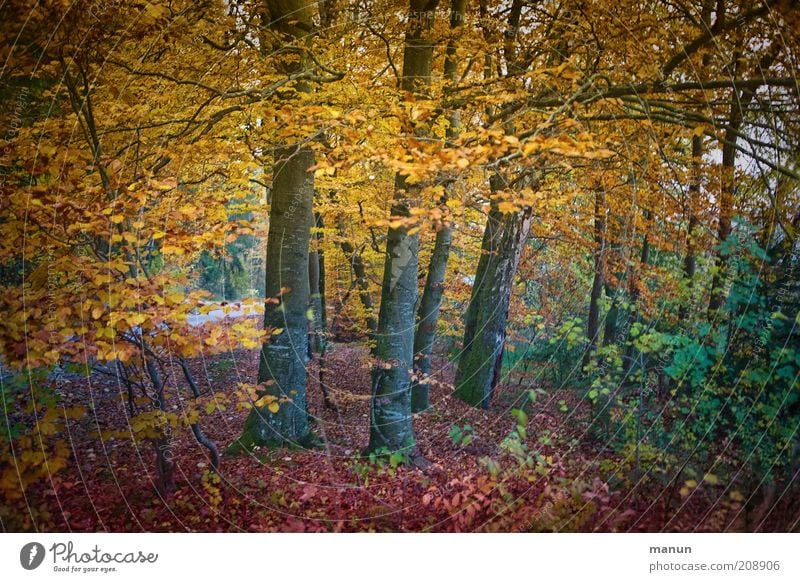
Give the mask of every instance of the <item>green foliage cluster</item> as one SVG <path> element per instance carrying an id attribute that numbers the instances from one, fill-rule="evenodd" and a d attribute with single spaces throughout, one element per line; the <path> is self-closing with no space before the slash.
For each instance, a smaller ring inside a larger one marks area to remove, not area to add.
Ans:
<path id="1" fill-rule="evenodd" d="M 798 464 L 800 416 L 800 357 L 798 257 L 790 252 L 763 249 L 754 231 L 741 221 L 735 234 L 717 249 L 728 261 L 727 302 L 715 313 L 694 299 L 705 279 L 698 277 L 694 289 L 686 287 L 680 295 L 662 300 L 660 317 L 649 320 L 619 304 L 617 335 L 612 341 L 598 341 L 592 357 L 582 366 L 582 357 L 588 343 L 582 318 L 566 312 L 560 324 L 521 350 L 525 361 L 514 361 L 513 366 L 527 366 L 532 372 L 528 377 L 551 389 L 575 389 L 580 397 L 580 408 L 590 414 L 577 414 L 562 399 L 561 410 L 586 421 L 584 435 L 598 447 L 622 456 L 624 462 L 611 475 L 611 482 L 656 479 L 663 485 L 702 481 L 708 474 L 728 490 L 753 492 L 769 486 L 789 487 Z M 611 302 L 605 301 L 602 322 L 608 316 Z M 713 267 L 704 274 L 711 278 Z"/>

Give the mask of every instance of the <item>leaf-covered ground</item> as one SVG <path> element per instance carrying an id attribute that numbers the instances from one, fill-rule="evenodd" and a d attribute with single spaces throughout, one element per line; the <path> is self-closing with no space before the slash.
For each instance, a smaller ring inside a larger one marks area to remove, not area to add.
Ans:
<path id="1" fill-rule="evenodd" d="M 160 499 L 153 485 L 153 447 L 127 439 L 100 440 L 96 430 L 128 427 L 128 409 L 113 378 L 97 377 L 67 381 L 63 396 L 65 403 L 94 403 L 88 417 L 69 423 L 69 438 L 73 452 L 72 467 L 29 493 L 30 505 L 48 508 L 47 529 L 59 531 L 699 531 L 743 528 L 738 504 L 707 484 L 687 501 L 680 495 L 681 480 L 631 479 L 631 464 L 591 443 L 585 433 L 587 409 L 571 391 L 550 391 L 527 406 L 526 454 L 515 456 L 500 445 L 519 423 L 512 413 L 529 386 L 514 376 L 499 392 L 490 411 L 476 410 L 451 397 L 452 370 L 440 365 L 440 383 L 432 386 L 432 409 L 413 421 L 420 450 L 432 464 L 424 470 L 360 456 L 368 440 L 369 368 L 366 348 L 336 343 L 327 354 L 326 379 L 338 410 L 324 409 L 318 383 L 310 382 L 311 411 L 316 417 L 314 431 L 326 444 L 315 450 L 256 450 L 254 454 L 223 458 L 219 477 L 210 470 L 208 458 L 189 430 L 173 434 L 178 489 L 169 500 Z M 227 391 L 256 377 L 257 353 L 252 350 L 191 362 L 197 377 L 206 379 L 204 391 Z M 239 436 L 247 411 L 228 409 L 204 417 L 203 429 L 224 450 Z M 176 411 L 190 395 L 177 374 L 172 374 L 169 404 Z M 319 377 L 316 361 L 309 369 L 311 379 Z M 453 426 L 470 438 L 453 438 Z"/>

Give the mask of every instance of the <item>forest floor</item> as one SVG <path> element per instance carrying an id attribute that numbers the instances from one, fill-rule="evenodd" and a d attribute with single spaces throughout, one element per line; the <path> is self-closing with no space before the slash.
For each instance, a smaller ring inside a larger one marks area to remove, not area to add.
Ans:
<path id="1" fill-rule="evenodd" d="M 573 390 L 551 391 L 527 408 L 526 454 L 515 456 L 500 444 L 518 424 L 511 413 L 529 387 L 517 379 L 499 389 L 489 410 L 476 410 L 451 396 L 452 368 L 440 366 L 440 382 L 431 388 L 432 409 L 415 417 L 414 426 L 419 449 L 432 464 L 425 470 L 366 459 L 360 453 L 367 444 L 370 386 L 367 349 L 355 344 L 333 344 L 327 356 L 325 376 L 338 410 L 324 409 L 318 384 L 309 383 L 310 411 L 317 417 L 312 429 L 326 443 L 318 449 L 258 450 L 249 455 L 222 458 L 220 476 L 210 471 L 207 455 L 188 430 L 173 433 L 177 488 L 172 498 L 160 499 L 153 485 L 154 447 L 123 439 L 100 440 L 96 429 L 126 429 L 127 407 L 113 378 L 74 379 L 62 385 L 64 404 L 94 402 L 92 413 L 68 426 L 73 465 L 33 492 L 28 502 L 49 512 L 47 529 L 57 531 L 674 531 L 716 531 L 728 524 L 737 508 L 714 497 L 713 491 L 683 501 L 674 482 L 660 485 L 648 480 L 630 481 L 630 463 L 593 446 L 584 433 L 588 411 Z M 253 382 L 258 367 L 256 349 L 191 362 L 195 376 L 204 379 L 204 391 L 230 391 L 240 382 Z M 202 418 L 203 429 L 223 450 L 239 437 L 247 411 L 230 408 Z M 176 410 L 191 394 L 173 375 L 167 405 Z M 450 436 L 454 426 L 462 428 L 472 426 L 467 445 Z M 312 362 L 308 377 L 317 379 L 317 362 Z"/>

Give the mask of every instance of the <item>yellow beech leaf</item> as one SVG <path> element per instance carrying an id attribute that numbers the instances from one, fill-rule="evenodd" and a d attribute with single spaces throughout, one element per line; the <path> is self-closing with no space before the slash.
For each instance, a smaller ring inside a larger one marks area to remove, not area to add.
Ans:
<path id="1" fill-rule="evenodd" d="M 177 180 L 174 178 L 168 178 L 161 180 L 153 180 L 150 182 L 151 186 L 158 190 L 163 191 L 170 190 L 177 187 Z"/>
<path id="2" fill-rule="evenodd" d="M 745 499 L 744 495 L 741 492 L 737 491 L 732 491 L 729 496 L 733 501 L 738 502 L 743 502 Z"/>
<path id="3" fill-rule="evenodd" d="M 183 294 L 179 292 L 175 291 L 174 292 L 170 292 L 165 295 L 167 303 L 176 304 L 183 302 Z"/>

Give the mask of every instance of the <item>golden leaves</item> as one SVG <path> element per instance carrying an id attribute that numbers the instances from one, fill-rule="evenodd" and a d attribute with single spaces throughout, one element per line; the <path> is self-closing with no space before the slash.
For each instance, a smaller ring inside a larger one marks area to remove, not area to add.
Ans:
<path id="1" fill-rule="evenodd" d="M 174 189 L 178 187 L 177 179 L 173 177 L 161 179 L 152 179 L 148 181 L 148 186 L 154 190 L 164 192 L 169 191 Z"/>
<path id="2" fill-rule="evenodd" d="M 278 412 L 279 408 L 279 402 L 277 397 L 273 395 L 269 394 L 265 394 L 253 403 L 256 408 L 266 408 L 273 414 Z"/>

